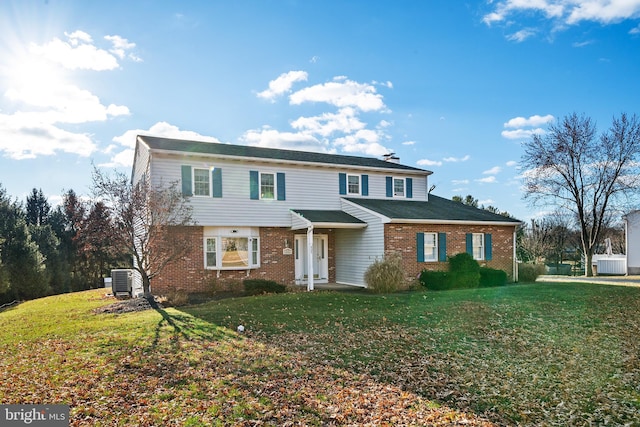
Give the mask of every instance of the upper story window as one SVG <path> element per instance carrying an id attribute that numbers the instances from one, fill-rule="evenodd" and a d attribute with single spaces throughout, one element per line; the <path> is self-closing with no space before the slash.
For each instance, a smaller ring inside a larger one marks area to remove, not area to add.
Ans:
<path id="1" fill-rule="evenodd" d="M 352 195 L 356 195 L 360 194 L 360 176 L 358 175 L 347 175 L 347 193 Z"/>
<path id="2" fill-rule="evenodd" d="M 403 178 L 393 178 L 393 196 L 396 197 L 405 197 L 405 179 Z"/>
<path id="3" fill-rule="evenodd" d="M 250 199 L 255 200 L 263 199 L 266 200 L 286 200 L 286 195 L 285 172 L 271 172 L 249 171 L 250 195 Z"/>
<path id="4" fill-rule="evenodd" d="M 275 174 L 271 173 L 260 173 L 260 199 L 275 199 L 276 190 L 275 183 Z"/>
<path id="5" fill-rule="evenodd" d="M 209 169 L 193 168 L 193 192 L 194 196 L 210 196 L 210 174 Z"/>

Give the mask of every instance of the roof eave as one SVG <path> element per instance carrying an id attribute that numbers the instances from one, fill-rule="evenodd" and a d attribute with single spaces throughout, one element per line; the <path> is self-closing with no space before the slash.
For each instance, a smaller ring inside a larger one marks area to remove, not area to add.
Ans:
<path id="1" fill-rule="evenodd" d="M 410 218 L 391 218 L 389 222 L 392 223 L 403 223 L 422 224 L 455 225 L 484 225 L 507 226 L 515 226 L 522 225 L 522 222 L 506 221 L 491 221 L 469 220 L 448 220 L 432 219 Z"/>
<path id="2" fill-rule="evenodd" d="M 408 169 L 389 167 L 388 168 L 382 167 L 367 166 L 336 163 L 321 162 L 299 161 L 278 159 L 274 159 L 265 157 L 241 156 L 206 153 L 199 152 L 195 153 L 183 151 L 162 149 L 156 148 L 150 148 L 151 151 L 162 154 L 174 155 L 178 155 L 186 157 L 207 157 L 241 161 L 252 161 L 268 163 L 299 165 L 318 166 L 318 165 L 332 168 L 358 170 L 365 170 L 386 171 L 413 175 L 428 176 L 434 173 L 431 171 L 414 168 Z"/>

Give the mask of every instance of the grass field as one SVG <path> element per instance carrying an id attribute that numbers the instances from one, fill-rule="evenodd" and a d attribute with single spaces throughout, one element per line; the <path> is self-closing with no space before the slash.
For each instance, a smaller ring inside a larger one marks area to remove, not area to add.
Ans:
<path id="1" fill-rule="evenodd" d="M 117 315 L 92 313 L 94 308 L 114 302 L 103 297 L 104 290 L 64 295 L 28 302 L 0 313 L 0 403 L 70 403 L 73 425 L 342 425 L 351 424 L 516 425 L 640 425 L 640 288 L 577 284 L 534 284 L 485 289 L 438 292 L 414 292 L 383 296 L 359 292 L 314 292 L 227 299 L 194 306 Z M 243 336 L 234 332 L 240 323 L 247 329 Z"/>

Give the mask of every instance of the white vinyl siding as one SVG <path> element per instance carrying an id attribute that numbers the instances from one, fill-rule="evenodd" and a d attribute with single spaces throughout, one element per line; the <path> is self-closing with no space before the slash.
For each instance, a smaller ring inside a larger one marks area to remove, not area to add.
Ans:
<path id="1" fill-rule="evenodd" d="M 215 167 L 223 169 L 222 191 L 223 197 L 191 197 L 190 202 L 193 207 L 193 219 L 198 225 L 235 226 L 258 226 L 291 227 L 290 209 L 312 209 L 335 210 L 341 209 L 341 198 L 349 195 L 339 196 L 336 190 L 339 186 L 339 177 L 334 168 L 305 165 L 301 166 L 278 164 L 276 170 L 271 163 L 247 161 L 242 162 L 194 157 L 187 160 L 162 153 L 158 153 L 153 155 L 152 178 L 155 185 L 181 180 L 181 165 L 189 165 L 194 168 L 210 169 Z M 281 172 L 286 174 L 286 201 L 266 201 L 257 207 L 255 200 L 250 200 L 250 171 Z M 368 198 L 386 198 L 385 179 L 389 171 L 357 171 L 360 176 L 368 174 Z M 413 200 L 426 200 L 426 178 L 413 175 Z M 362 192 L 362 177 L 359 184 Z"/>
<path id="2" fill-rule="evenodd" d="M 364 279 L 364 274 L 370 264 L 384 256 L 384 225 L 381 218 L 349 203 L 344 201 L 342 210 L 368 223 L 367 228 L 359 229 L 335 229 L 336 267 L 336 282 L 341 283 L 360 286 L 366 286 Z"/>

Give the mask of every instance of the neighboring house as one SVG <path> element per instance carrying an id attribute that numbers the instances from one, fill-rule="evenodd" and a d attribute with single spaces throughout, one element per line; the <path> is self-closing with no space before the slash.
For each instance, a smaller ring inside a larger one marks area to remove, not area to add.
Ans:
<path id="1" fill-rule="evenodd" d="M 625 224 L 626 256 L 627 258 L 627 274 L 632 275 L 636 275 L 640 274 L 640 210 L 635 210 L 622 217 Z"/>
<path id="2" fill-rule="evenodd" d="M 392 252 L 401 253 L 407 279 L 414 279 L 424 269 L 445 270 L 447 257 L 467 250 L 484 266 L 505 270 L 511 279 L 518 279 L 515 258 L 515 231 L 519 221 L 429 194 L 428 176 L 433 172 L 401 164 L 391 155 L 384 160 L 372 158 L 138 136 L 132 177 L 135 181 L 146 175 L 154 186 L 179 180 L 184 195 L 189 196 L 196 225 L 188 228 L 192 241 L 191 253 L 170 265 L 151 282 L 152 292 L 159 294 L 174 289 L 190 292 L 206 291 L 214 281 L 228 286 L 247 278 L 263 278 L 289 285 L 306 285 L 310 290 L 317 283 L 339 283 L 365 287 L 364 273 L 373 262 Z"/>

